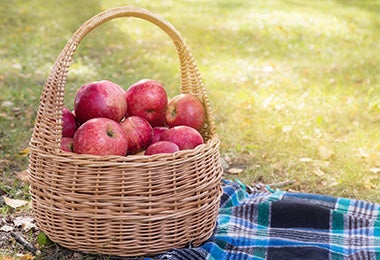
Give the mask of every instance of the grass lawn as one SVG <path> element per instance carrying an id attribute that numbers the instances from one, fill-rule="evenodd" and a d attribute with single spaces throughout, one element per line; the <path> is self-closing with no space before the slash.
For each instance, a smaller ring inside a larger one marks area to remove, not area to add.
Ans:
<path id="1" fill-rule="evenodd" d="M 21 199 L 30 199 L 26 186 L 14 177 L 15 173 L 27 169 L 27 149 L 43 84 L 55 59 L 74 31 L 92 15 L 109 8 L 127 4 L 146 8 L 159 14 L 175 26 L 185 39 L 198 65 L 210 99 L 221 144 L 222 158 L 233 168 L 244 169 L 225 175 L 231 178 L 238 178 L 249 184 L 259 182 L 267 184 L 288 183 L 283 189 L 340 196 L 380 202 L 380 15 L 380 0 L 334 0 L 313 1 L 291 0 L 247 1 L 243 0 L 197 1 L 78 1 L 74 0 L 46 1 L 34 0 L 25 5 L 22 0 L 14 0 L 1 3 L 0 30 L 0 168 L 2 174 L 0 194 Z M 153 78 L 162 82 L 171 97 L 179 92 L 179 66 L 174 47 L 167 36 L 155 26 L 138 19 L 118 19 L 103 25 L 92 32 L 83 40 L 74 56 L 65 91 L 66 106 L 72 109 L 75 92 L 83 83 L 103 79 L 110 79 L 125 87 L 142 78 Z M 3 206 L 2 213 L 6 214 L 11 211 Z"/>
<path id="2" fill-rule="evenodd" d="M 227 178 L 237 178 L 249 184 L 259 182 L 271 185 L 273 189 L 280 183 L 282 189 L 332 195 L 380 202 L 380 76 L 378 70 L 380 66 L 380 0 L 335 0 L 311 1 L 291 0 L 247 1 L 243 0 L 197 1 L 115 1 L 79 1 L 69 0 L 49 1 L 31 0 L 26 6 L 22 0 L 12 0 L 0 4 L 0 124 L 0 169 L 2 173 L 0 194 L 17 199 L 29 200 L 28 187 L 14 176 L 28 167 L 28 145 L 42 88 L 55 59 L 75 30 L 92 15 L 109 8 L 124 5 L 132 5 L 146 8 L 160 15 L 175 26 L 187 42 L 199 67 L 213 109 L 215 122 L 221 141 L 221 153 L 224 161 L 229 164 L 230 172 L 226 172 Z M 107 78 L 126 88 L 140 78 L 153 78 L 164 83 L 170 97 L 179 92 L 179 68 L 177 55 L 169 38 L 155 26 L 139 19 L 116 19 L 99 27 L 83 40 L 74 56 L 65 91 L 65 106 L 73 108 L 73 97 L 81 84 Z M 2 203 L 0 208 L 3 216 L 18 212 Z"/>
<path id="3" fill-rule="evenodd" d="M 380 10 L 380 1 L 315 1 L 307 3 L 303 1 L 234 1 L 129 1 L 128 4 L 146 8 L 161 15 L 180 31 L 192 51 L 205 83 L 214 113 L 221 144 L 222 155 L 232 167 L 245 168 L 236 176 L 246 182 L 276 183 L 290 180 L 290 189 L 349 197 L 380 202 L 380 172 L 380 97 L 378 68 L 380 64 L 380 18 L 376 15 Z M 5 193 L 18 193 L 13 173 L 27 168 L 27 156 L 21 152 L 27 147 L 42 87 L 55 59 L 72 33 L 89 17 L 103 10 L 120 5 L 119 1 L 33 1 L 25 6 L 22 1 L 8 1 L 1 5 L 0 74 L 0 136 L 2 181 L 1 188 Z M 178 63 L 174 48 L 167 36 L 153 25 L 137 19 L 118 19 L 101 26 L 85 38 L 79 47 L 70 70 L 65 97 L 66 104 L 70 109 L 76 89 L 85 82 L 107 78 L 127 87 L 139 78 L 153 78 L 163 82 L 171 96 L 179 92 Z"/>

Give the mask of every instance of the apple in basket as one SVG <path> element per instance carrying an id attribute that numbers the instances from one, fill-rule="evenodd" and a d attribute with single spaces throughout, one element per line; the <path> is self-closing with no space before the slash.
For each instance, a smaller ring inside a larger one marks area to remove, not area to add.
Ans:
<path id="1" fill-rule="evenodd" d="M 61 150 L 65 151 L 66 152 L 73 152 L 73 138 L 69 137 L 62 137 L 61 142 Z"/>
<path id="2" fill-rule="evenodd" d="M 148 147 L 145 151 L 144 155 L 149 155 L 167 153 L 172 153 L 176 152 L 180 150 L 178 146 L 174 143 L 169 141 L 158 141 L 154 143 L 153 143 L 150 145 Z"/>
<path id="3" fill-rule="evenodd" d="M 62 110 L 62 136 L 64 137 L 68 137 L 72 138 L 79 125 L 73 112 L 68 109 L 69 108 L 64 107 Z"/>
<path id="4" fill-rule="evenodd" d="M 202 103 L 199 98 L 194 95 L 190 94 L 180 94 L 170 99 L 167 106 L 166 115 L 166 120 L 169 127 L 179 126 L 180 125 L 184 125 L 189 126 L 198 130 L 199 130 L 203 127 L 206 115 L 205 109 Z"/>
<path id="5" fill-rule="evenodd" d="M 180 149 L 181 150 L 192 149 L 198 146 L 199 145 L 204 143 L 203 137 L 202 136 L 199 131 L 191 127 L 181 125 L 183 126 L 177 126 L 170 128 L 161 135 L 160 140 L 161 141 L 169 141 L 174 143 L 177 144 Z"/>
<path id="6" fill-rule="evenodd" d="M 128 106 L 127 113 L 130 116 L 139 116 L 147 120 L 153 127 L 158 126 L 163 126 L 166 124 L 165 119 L 165 113 L 168 100 L 166 91 L 160 83 L 154 80 L 150 79 L 142 79 L 133 84 L 127 89 L 125 93 L 125 97 L 127 101 Z"/>
<path id="7" fill-rule="evenodd" d="M 127 136 L 128 144 L 128 150 L 127 154 L 135 154 L 144 150 L 151 144 L 153 136 L 153 129 L 147 120 L 141 117 L 137 116 L 130 116 L 120 123 L 120 124 L 124 130 Z"/>
<path id="8" fill-rule="evenodd" d="M 88 120 L 80 126 L 77 130 L 74 135 L 73 142 L 73 152 L 80 154 L 105 155 L 117 155 L 124 156 L 127 154 L 128 144 L 128 140 L 125 132 L 119 123 L 115 121 L 108 118 L 94 118 Z"/>
<path id="9" fill-rule="evenodd" d="M 124 96 L 125 89 L 116 84 L 107 80 L 102 80 L 89 83 L 82 86 L 78 90 L 74 100 L 74 112 L 78 122 L 82 124 L 90 119 L 102 117 L 111 119 L 117 122 L 120 122 L 127 112 L 127 103 Z"/>
<path id="10" fill-rule="evenodd" d="M 163 126 L 156 126 L 158 127 L 153 127 L 153 136 L 152 143 L 154 143 L 160 140 L 160 138 L 163 132 L 164 132 L 170 128 Z"/>

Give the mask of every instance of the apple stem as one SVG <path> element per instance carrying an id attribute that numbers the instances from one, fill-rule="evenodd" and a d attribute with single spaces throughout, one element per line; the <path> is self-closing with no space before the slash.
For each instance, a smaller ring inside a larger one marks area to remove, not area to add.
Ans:
<path id="1" fill-rule="evenodd" d="M 107 130 L 107 136 L 112 137 L 114 136 L 113 132 L 109 130 Z"/>

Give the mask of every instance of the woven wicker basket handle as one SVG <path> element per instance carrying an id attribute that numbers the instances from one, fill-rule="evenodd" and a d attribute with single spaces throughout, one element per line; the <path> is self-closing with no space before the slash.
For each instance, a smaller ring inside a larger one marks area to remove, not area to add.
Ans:
<path id="1" fill-rule="evenodd" d="M 134 17 L 146 20 L 156 25 L 164 31 L 171 39 L 175 45 L 180 62 L 181 76 L 181 93 L 191 93 L 199 97 L 205 105 L 207 117 L 202 133 L 207 139 L 215 134 L 215 129 L 208 98 L 201 79 L 198 69 L 190 52 L 178 31 L 170 24 L 157 15 L 150 12 L 144 9 L 126 6 L 107 10 L 96 15 L 80 26 L 67 43 L 56 60 L 52 69 L 45 83 L 40 99 L 40 105 L 37 113 L 36 124 L 31 142 L 32 145 L 48 150 L 48 152 L 59 152 L 62 129 L 62 109 L 64 105 L 64 90 L 69 67 L 71 63 L 74 52 L 81 41 L 86 35 L 100 25 L 112 19 L 123 17 Z"/>

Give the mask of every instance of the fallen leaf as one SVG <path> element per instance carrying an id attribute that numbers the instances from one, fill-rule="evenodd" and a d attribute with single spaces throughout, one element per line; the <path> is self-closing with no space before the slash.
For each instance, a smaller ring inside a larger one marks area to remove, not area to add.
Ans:
<path id="1" fill-rule="evenodd" d="M 231 157 L 228 155 L 226 155 L 225 154 L 224 159 L 226 162 L 226 163 L 230 164 L 232 161 Z"/>
<path id="2" fill-rule="evenodd" d="M 275 107 L 276 112 L 277 111 L 281 111 L 285 109 L 286 107 L 286 105 L 284 104 L 276 104 Z"/>
<path id="3" fill-rule="evenodd" d="M 288 32 L 282 25 L 277 25 L 277 28 L 281 31 L 285 33 L 289 33 Z"/>
<path id="4" fill-rule="evenodd" d="M 28 254 L 26 254 L 22 256 L 21 259 L 22 260 L 34 260 L 35 258 L 35 256 Z"/>
<path id="5" fill-rule="evenodd" d="M 262 72 L 266 73 L 270 73 L 274 71 L 274 67 L 271 65 L 266 65 L 262 67 Z"/>
<path id="6" fill-rule="evenodd" d="M 374 164 L 374 166 L 379 167 L 380 167 L 380 160 L 378 160 L 372 164 Z"/>
<path id="7" fill-rule="evenodd" d="M 319 168 L 315 168 L 317 169 L 314 169 L 313 173 L 319 177 L 323 177 L 325 174 L 326 173 Z"/>
<path id="8" fill-rule="evenodd" d="M 330 163 L 331 162 L 325 161 L 318 161 L 316 162 L 320 167 L 325 168 L 329 167 Z"/>
<path id="9" fill-rule="evenodd" d="M 25 205 L 29 203 L 29 201 L 16 199 L 12 199 L 8 197 L 4 196 L 3 197 L 5 204 L 11 207 L 16 209 L 17 208 Z"/>
<path id="10" fill-rule="evenodd" d="M 16 227 L 22 227 L 24 231 L 29 231 L 29 230 L 37 227 L 34 222 L 36 220 L 32 217 L 28 216 L 19 216 L 14 219 L 13 222 Z"/>
<path id="11" fill-rule="evenodd" d="M 265 109 L 268 108 L 274 97 L 273 93 L 272 95 L 265 99 L 263 103 L 263 106 Z"/>
<path id="12" fill-rule="evenodd" d="M 363 159 L 364 159 L 370 164 L 375 167 L 380 167 L 380 152 L 378 151 L 368 151 L 363 148 L 359 148 L 358 151 L 358 156 Z"/>
<path id="13" fill-rule="evenodd" d="M 5 260 L 14 260 L 14 257 L 10 256 L 2 256 L 2 258 L 0 259 Z"/>
<path id="14" fill-rule="evenodd" d="M 282 127 L 282 132 L 284 133 L 288 133 L 292 131 L 293 127 L 291 125 L 287 125 Z"/>
<path id="15" fill-rule="evenodd" d="M 334 152 L 329 148 L 323 145 L 318 148 L 319 156 L 322 158 L 320 159 L 327 160 L 332 159 L 334 155 Z"/>
<path id="16" fill-rule="evenodd" d="M 367 176 L 363 183 L 363 185 L 366 189 L 371 190 L 376 188 L 375 184 L 371 181 L 377 178 L 374 176 L 370 177 L 369 175 L 368 178 Z"/>
<path id="17" fill-rule="evenodd" d="M 367 158 L 366 159 L 370 164 L 376 167 L 380 167 L 380 153 L 378 152 L 371 152 L 373 153 L 369 153 Z"/>
<path id="18" fill-rule="evenodd" d="M 244 171 L 242 170 L 244 169 L 239 168 L 229 168 L 228 171 L 228 173 L 233 174 L 238 174 Z"/>
<path id="19" fill-rule="evenodd" d="M 362 158 L 365 158 L 369 156 L 369 152 L 368 152 L 363 148 L 359 148 L 358 151 L 358 156 Z"/>
<path id="20" fill-rule="evenodd" d="M 380 168 L 375 167 L 377 168 L 372 168 L 371 167 L 370 172 L 375 173 L 375 174 L 380 173 Z"/>
<path id="21" fill-rule="evenodd" d="M 21 70 L 22 69 L 22 65 L 19 63 L 13 63 L 12 66 L 13 68 Z"/>
<path id="22" fill-rule="evenodd" d="M 14 105 L 15 104 L 11 101 L 3 101 L 2 103 L 2 107 L 13 107 Z"/>
<path id="23" fill-rule="evenodd" d="M 335 178 L 331 178 L 328 182 L 329 182 L 329 186 L 332 187 L 339 185 L 339 183 Z"/>
<path id="24" fill-rule="evenodd" d="M 27 147 L 21 151 L 20 152 L 21 155 L 29 155 L 30 153 L 30 147 Z"/>
<path id="25" fill-rule="evenodd" d="M 335 180 L 326 180 L 322 182 L 322 185 L 332 187 L 339 185 L 339 182 Z"/>
<path id="26" fill-rule="evenodd" d="M 8 225 L 4 224 L 6 225 L 3 225 L 0 229 L 0 231 L 8 232 L 13 230 L 14 228 L 12 226 Z"/>
<path id="27" fill-rule="evenodd" d="M 10 118 L 8 115 L 9 114 L 4 113 L 0 113 L 0 118 L 7 118 L 5 119 Z"/>
<path id="28" fill-rule="evenodd" d="M 24 171 L 15 172 L 15 174 L 17 178 L 25 183 L 29 183 L 29 178 L 30 176 L 28 170 L 24 170 Z"/>

